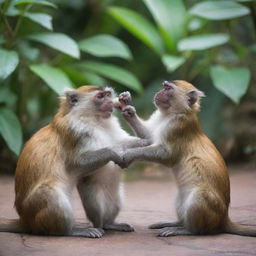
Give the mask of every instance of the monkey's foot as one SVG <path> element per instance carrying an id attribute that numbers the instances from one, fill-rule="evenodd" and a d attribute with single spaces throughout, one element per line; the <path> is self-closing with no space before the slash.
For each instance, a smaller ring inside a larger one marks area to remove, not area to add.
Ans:
<path id="1" fill-rule="evenodd" d="M 89 227 L 91 228 L 83 228 L 85 229 L 78 228 L 74 228 L 72 231 L 72 236 L 86 237 L 89 238 L 99 238 L 103 236 L 104 232 L 104 230 L 100 228 L 95 228 Z"/>
<path id="2" fill-rule="evenodd" d="M 193 235 L 193 234 L 185 229 L 186 228 L 180 227 L 164 227 L 166 228 L 162 228 L 157 236 L 161 237 L 165 237 L 181 235 Z"/>
<path id="3" fill-rule="evenodd" d="M 103 227 L 103 229 L 107 230 L 111 230 L 125 232 L 134 232 L 134 228 L 130 225 L 125 223 L 114 223 L 112 224 L 105 224 Z"/>
<path id="4" fill-rule="evenodd" d="M 158 222 L 153 224 L 148 227 L 150 229 L 161 229 L 167 227 L 182 227 L 182 223 L 180 221 L 177 221 L 173 222 Z"/>

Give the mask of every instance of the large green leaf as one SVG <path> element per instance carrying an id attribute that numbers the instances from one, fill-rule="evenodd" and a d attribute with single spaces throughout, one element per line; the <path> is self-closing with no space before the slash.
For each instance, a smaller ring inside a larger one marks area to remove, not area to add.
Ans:
<path id="1" fill-rule="evenodd" d="M 14 2 L 14 6 L 18 5 L 29 4 L 43 5 L 55 8 L 56 8 L 58 7 L 54 4 L 48 1 L 42 0 L 15 0 Z"/>
<path id="2" fill-rule="evenodd" d="M 86 69 L 90 71 L 94 72 L 112 80 L 124 85 L 127 87 L 136 91 L 139 93 L 141 93 L 143 89 L 141 84 L 139 81 L 133 74 L 126 70 L 117 66 L 116 66 L 109 64 L 97 62 L 89 61 L 78 64 L 76 65 L 82 69 Z"/>
<path id="3" fill-rule="evenodd" d="M 62 69 L 69 77 L 76 86 L 80 86 L 88 84 L 95 85 L 105 85 L 106 83 L 106 81 L 101 77 L 95 73 L 87 70 L 86 71 L 79 71 L 69 66 L 64 66 L 66 67 L 62 67 Z"/>
<path id="4" fill-rule="evenodd" d="M 9 109 L 4 107 L 0 107 L 0 132 L 3 138 L 10 149 L 17 155 L 19 154 L 21 149 L 22 143 L 22 131 L 20 123 L 18 119 L 14 113 Z"/>
<path id="5" fill-rule="evenodd" d="M 236 68 L 228 69 L 222 66 L 213 66 L 210 70 L 210 75 L 216 88 L 236 103 L 240 103 L 239 102 L 241 98 L 246 92 L 248 88 L 250 79 L 250 72 L 248 68 Z"/>
<path id="6" fill-rule="evenodd" d="M 180 40 L 178 44 L 178 48 L 180 51 L 191 50 L 203 50 L 217 46 L 224 44 L 229 41 L 229 36 L 226 34 L 202 34 L 204 35 L 199 35 L 193 36 Z"/>
<path id="7" fill-rule="evenodd" d="M 27 38 L 44 44 L 59 51 L 71 56 L 75 58 L 79 58 L 80 54 L 78 46 L 76 42 L 71 38 L 64 34 L 60 33 L 53 33 L 45 32 L 43 33 L 39 33 L 28 35 Z"/>
<path id="8" fill-rule="evenodd" d="M 24 14 L 24 16 L 36 23 L 37 23 L 42 26 L 50 30 L 52 30 L 52 17 L 50 15 L 43 13 L 34 13 L 28 12 Z"/>
<path id="9" fill-rule="evenodd" d="M 176 70 L 178 68 L 186 61 L 185 57 L 180 56 L 176 56 L 167 54 L 162 56 L 162 61 L 166 67 L 167 71 L 172 72 Z"/>
<path id="10" fill-rule="evenodd" d="M 108 11 L 112 17 L 113 17 L 122 25 L 135 36 L 142 41 L 149 47 L 155 51 L 159 54 L 163 53 L 164 49 L 162 40 L 156 28 L 145 18 L 141 15 L 133 11 L 126 8 L 118 7 L 112 7 L 108 9 Z"/>
<path id="11" fill-rule="evenodd" d="M 176 44 L 179 39 L 185 34 L 185 27 L 187 16 L 186 10 L 184 4 L 182 0 L 169 1 L 163 0 L 143 0 L 147 6 L 154 18 L 158 25 L 166 45 L 170 51 L 170 52 L 174 52 L 176 48 Z"/>
<path id="12" fill-rule="evenodd" d="M 230 0 L 222 0 L 220 1 L 212 1 L 200 2 L 195 5 L 191 8 L 189 12 L 194 15 L 211 20 L 223 20 L 230 19 L 243 16 L 249 14 L 250 12 L 249 8 Z"/>
<path id="13" fill-rule="evenodd" d="M 0 49 L 0 81 L 5 79 L 15 70 L 17 66 L 19 61 L 18 54 L 14 51 L 9 51 L 4 49 Z"/>
<path id="14" fill-rule="evenodd" d="M 83 51 L 87 52 L 95 56 L 100 57 L 120 57 L 126 59 L 130 59 L 132 58 L 131 53 L 128 47 L 119 39 L 113 36 L 109 35 L 101 34 L 103 35 L 97 35 L 83 40 L 79 42 L 79 48 Z"/>
<path id="15" fill-rule="evenodd" d="M 31 65 L 30 68 L 33 72 L 46 82 L 46 84 L 58 94 L 61 95 L 63 92 L 65 88 L 72 88 L 73 86 L 72 82 L 70 80 L 66 74 L 61 70 L 60 69 L 49 66 L 49 65 L 42 64 L 40 65 Z"/>

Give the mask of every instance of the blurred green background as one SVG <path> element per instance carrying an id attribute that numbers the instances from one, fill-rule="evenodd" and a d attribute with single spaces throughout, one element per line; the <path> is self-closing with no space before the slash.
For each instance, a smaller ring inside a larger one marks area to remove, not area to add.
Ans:
<path id="1" fill-rule="evenodd" d="M 152 102 L 153 95 L 161 86 L 161 81 L 179 79 L 188 80 L 206 93 L 207 97 L 202 100 L 201 123 L 204 131 L 212 139 L 226 159 L 231 162 L 255 162 L 256 154 L 256 68 L 255 64 L 256 50 L 255 30 L 256 26 L 256 2 L 251 0 L 221 0 L 209 1 L 187 0 L 18 0 L 0 0 L 0 172 L 14 172 L 17 158 L 24 143 L 32 134 L 51 120 L 58 107 L 57 97 L 65 87 L 78 87 L 86 84 L 111 85 L 118 93 L 129 89 L 133 96 L 133 101 L 140 115 L 147 118 L 154 109 Z"/>

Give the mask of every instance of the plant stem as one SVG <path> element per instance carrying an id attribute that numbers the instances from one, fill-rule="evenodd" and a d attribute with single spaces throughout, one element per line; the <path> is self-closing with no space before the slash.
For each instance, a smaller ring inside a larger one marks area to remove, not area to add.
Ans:
<path id="1" fill-rule="evenodd" d="M 2 18 L 3 22 L 5 25 L 10 36 L 11 37 L 13 37 L 14 33 L 13 35 L 13 31 L 12 28 L 4 14 L 4 12 L 0 7 L 0 22 Z"/>
<path id="2" fill-rule="evenodd" d="M 14 36 L 16 36 L 19 30 L 21 24 L 24 17 L 24 14 L 28 11 L 31 6 L 32 5 L 27 5 L 26 8 L 24 8 L 22 12 L 21 12 L 16 24 L 14 31 Z"/>

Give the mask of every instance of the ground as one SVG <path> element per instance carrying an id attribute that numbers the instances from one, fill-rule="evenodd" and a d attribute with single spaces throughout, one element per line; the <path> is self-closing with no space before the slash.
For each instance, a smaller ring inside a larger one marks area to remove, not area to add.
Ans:
<path id="1" fill-rule="evenodd" d="M 163 256 L 167 255 L 182 256 L 195 256 L 228 255 L 243 256 L 256 255 L 256 238 L 225 234 L 221 234 L 212 236 L 185 236 L 162 238 L 156 237 L 157 231 L 147 229 L 148 225 L 158 221 L 171 220 L 175 220 L 174 204 L 176 189 L 174 182 L 169 178 L 163 178 L 147 178 L 126 182 L 125 187 L 126 193 L 124 206 L 117 220 L 127 222 L 133 225 L 136 231 L 132 233 L 107 232 L 103 238 L 99 239 L 91 239 L 71 237 L 46 237 L 23 234 L 0 233 L 0 256 L 12 256 L 16 255 L 23 256 L 27 255 L 40 256 L 49 256 L 54 255 L 69 256 L 85 255 L 110 256 L 141 256 L 146 255 L 151 256 Z M 256 172 L 255 168 L 243 168 L 243 171 L 236 167 L 231 173 L 231 200 L 230 215 L 232 220 L 239 223 L 256 225 Z M 14 189 L 13 177 L 1 175 L 0 180 L 0 217 L 11 218 L 17 217 L 16 213 L 13 207 L 14 195 Z M 77 193 L 75 191 L 74 196 L 74 207 L 75 215 L 77 220 L 86 222 Z"/>

